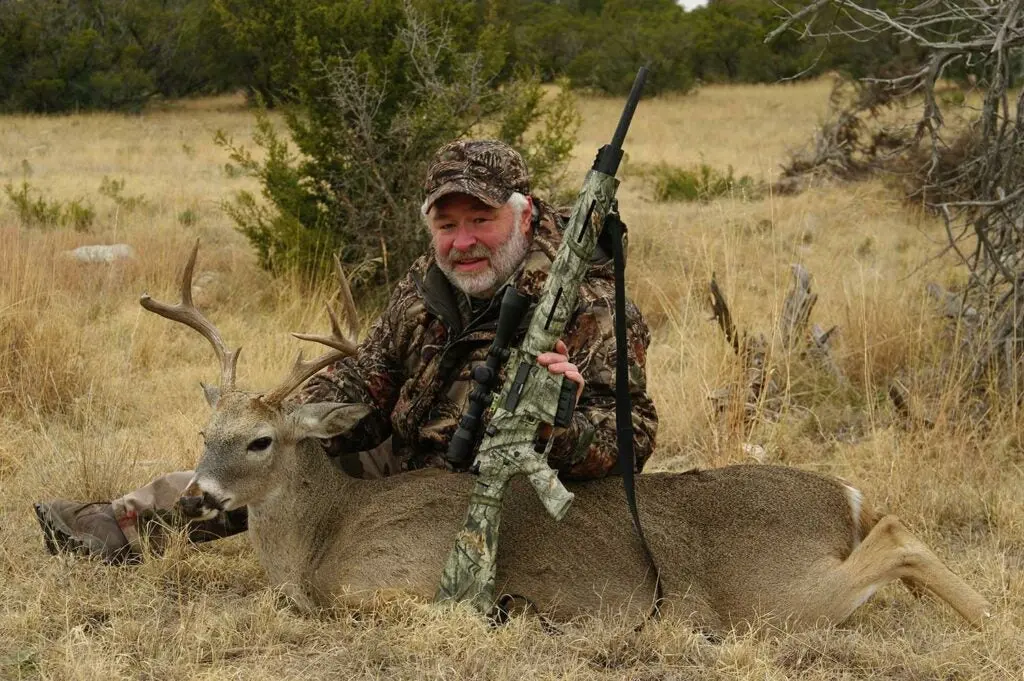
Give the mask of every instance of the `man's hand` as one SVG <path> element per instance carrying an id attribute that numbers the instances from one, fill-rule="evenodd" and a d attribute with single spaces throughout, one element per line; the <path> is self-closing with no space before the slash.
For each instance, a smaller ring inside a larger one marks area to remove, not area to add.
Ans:
<path id="1" fill-rule="evenodd" d="M 546 352 L 537 356 L 537 362 L 542 366 L 546 366 L 551 374 L 562 375 L 567 379 L 577 384 L 576 398 L 578 402 L 584 388 L 585 382 L 577 366 L 569 361 L 567 354 L 567 348 L 563 340 L 557 340 L 553 352 Z"/>

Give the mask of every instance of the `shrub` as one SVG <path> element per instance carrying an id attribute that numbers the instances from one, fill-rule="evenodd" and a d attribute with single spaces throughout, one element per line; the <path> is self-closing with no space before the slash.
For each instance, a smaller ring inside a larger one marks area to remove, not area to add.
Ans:
<path id="1" fill-rule="evenodd" d="M 687 169 L 665 163 L 640 168 L 637 172 L 653 184 L 654 199 L 659 202 L 676 201 L 709 201 L 717 197 L 730 195 L 751 198 L 759 191 L 754 181 L 748 176 L 735 177 L 731 165 L 724 174 L 703 162 L 695 169 Z"/>
<path id="2" fill-rule="evenodd" d="M 95 219 L 95 210 L 82 199 L 75 199 L 65 204 L 57 200 L 50 200 L 41 195 L 33 197 L 33 189 L 26 179 L 17 190 L 10 182 L 5 187 L 6 194 L 13 204 L 22 227 L 47 229 L 70 226 L 77 231 L 88 231 L 92 226 Z"/>
<path id="3" fill-rule="evenodd" d="M 463 136 L 494 135 L 518 147 L 532 167 L 535 187 L 553 190 L 572 149 L 579 120 L 572 97 L 566 92 L 546 99 L 538 80 L 525 74 L 497 88 L 494 83 L 504 64 L 500 36 L 485 27 L 468 52 L 456 41 L 459 14 L 450 15 L 444 24 L 416 11 L 411 4 L 386 1 L 348 6 L 349 20 L 391 36 L 388 41 L 338 55 L 323 54 L 317 41 L 295 36 L 303 58 L 293 78 L 298 105 L 283 110 L 290 140 L 277 131 L 265 111 L 259 111 L 253 141 L 265 152 L 258 157 L 220 132 L 215 139 L 230 152 L 232 163 L 260 180 L 262 199 L 242 190 L 225 208 L 256 249 L 261 265 L 275 272 L 293 270 L 310 277 L 329 272 L 330 255 L 337 252 L 353 278 L 353 285 L 390 284 L 424 251 L 428 241 L 420 213 L 423 177 L 433 152 L 445 142 Z"/>
<path id="4" fill-rule="evenodd" d="M 209 0 L 166 0 L 156 3 L 145 0 L 19 0 L 15 2 L 0 2 L 0 110 L 50 112 L 89 109 L 139 110 L 150 98 L 223 90 L 232 84 L 224 66 L 230 62 L 216 46 L 225 44 Z"/>
<path id="5" fill-rule="evenodd" d="M 177 220 L 182 226 L 187 227 L 195 226 L 199 220 L 199 216 L 197 211 L 191 208 L 190 208 L 178 213 Z"/>
<path id="6" fill-rule="evenodd" d="M 82 200 L 74 199 L 65 206 L 62 217 L 63 225 L 71 226 L 75 231 L 84 232 L 89 231 L 94 223 L 95 217 L 95 211 L 93 207 Z"/>
<path id="7" fill-rule="evenodd" d="M 695 83 L 691 65 L 694 40 L 686 14 L 670 0 L 610 0 L 604 3 L 600 16 L 583 23 L 584 31 L 580 36 L 583 47 L 566 66 L 566 73 L 575 86 L 619 96 L 628 94 L 640 65 L 651 69 L 643 93 L 649 96 L 668 91 L 688 92 Z"/>
<path id="8" fill-rule="evenodd" d="M 145 195 L 127 196 L 124 193 L 126 182 L 123 178 L 118 180 L 103 176 L 99 189 L 100 194 L 109 198 L 121 209 L 130 213 L 146 204 Z"/>

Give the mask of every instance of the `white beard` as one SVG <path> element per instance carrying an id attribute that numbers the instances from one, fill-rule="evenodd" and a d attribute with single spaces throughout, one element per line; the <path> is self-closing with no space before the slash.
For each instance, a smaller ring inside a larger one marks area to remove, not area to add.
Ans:
<path id="1" fill-rule="evenodd" d="M 435 258 L 439 267 L 453 285 L 470 296 L 483 297 L 490 295 L 515 272 L 527 254 L 532 239 L 519 228 L 517 220 L 509 237 L 493 252 L 481 244 L 476 245 L 467 251 L 450 250 L 446 257 L 435 251 Z M 488 264 L 484 271 L 465 273 L 455 271 L 454 266 L 457 262 L 487 257 Z"/>

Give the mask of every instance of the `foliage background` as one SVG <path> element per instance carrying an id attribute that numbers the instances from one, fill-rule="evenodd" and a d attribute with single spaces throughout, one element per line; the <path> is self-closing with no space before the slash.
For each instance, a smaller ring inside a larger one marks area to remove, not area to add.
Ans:
<path id="1" fill-rule="evenodd" d="M 876 39 L 869 49 L 853 40 L 801 41 L 792 32 L 766 46 L 764 38 L 785 7 L 766 0 L 715 0 L 689 13 L 670 0 L 368 0 L 362 3 L 319 0 L 15 0 L 0 4 L 0 111 L 47 113 L 100 110 L 141 112 L 147 103 L 241 90 L 256 110 L 257 124 L 251 143 L 219 132 L 217 141 L 230 151 L 234 169 L 260 179 L 259 193 L 244 189 L 225 199 L 225 209 L 252 244 L 261 266 L 275 273 L 296 272 L 311 282 L 330 270 L 330 255 L 338 253 L 358 288 L 379 293 L 399 277 L 426 245 L 419 214 L 421 179 L 432 151 L 451 139 L 471 134 L 499 137 L 525 152 L 540 196 L 557 201 L 571 195 L 572 187 L 561 181 L 579 124 L 571 91 L 608 95 L 623 95 L 641 64 L 652 68 L 644 94 L 687 93 L 700 83 L 765 82 L 837 68 L 855 75 L 882 70 L 900 58 L 900 48 L 888 39 Z M 90 218 L 88 204 L 61 218 L 84 225 Z M 7 192 L 29 206 L 33 190 L 23 182 L 21 193 Z M 283 126 L 274 127 L 265 110 L 281 109 Z M 540 86 L 557 83 L 562 94 L 545 97 Z M 35 207 L 60 211 L 39 197 Z"/>
<path id="2" fill-rule="evenodd" d="M 397 16 L 404 3 L 393 0 L 350 2 L 315 0 L 11 0 L 0 4 L 0 111 L 50 112 L 101 109 L 135 110 L 151 99 L 242 90 L 271 104 L 301 98 L 301 76 L 308 71 L 310 55 L 392 59 Z M 430 18 L 448 24 L 456 49 L 466 51 L 484 46 L 498 61 L 497 81 L 511 79 L 523 70 L 535 71 L 545 83 L 565 76 L 573 86 L 610 94 L 625 93 L 640 64 L 654 67 L 647 93 L 687 91 L 700 82 L 773 82 L 805 71 L 812 75 L 835 69 L 857 76 L 884 71 L 908 56 L 894 39 L 871 40 L 870 44 L 843 39 L 799 41 L 794 33 L 765 46 L 762 38 L 777 25 L 783 10 L 768 0 L 711 0 L 708 5 L 688 12 L 671 0 L 474 0 L 466 2 L 413 0 L 412 5 Z M 784 0 L 783 7 L 799 7 L 799 0 Z M 896 6 L 894 0 L 881 0 L 879 7 Z"/>

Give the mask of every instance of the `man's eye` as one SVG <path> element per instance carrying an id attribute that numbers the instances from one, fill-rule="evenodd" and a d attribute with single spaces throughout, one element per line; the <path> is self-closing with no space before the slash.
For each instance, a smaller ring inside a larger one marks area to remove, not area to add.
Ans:
<path id="1" fill-rule="evenodd" d="M 247 448 L 250 451 L 262 451 L 268 448 L 272 443 L 272 437 L 261 437 L 250 442 Z"/>
<path id="2" fill-rule="evenodd" d="M 485 223 L 490 221 L 490 217 L 477 217 L 473 219 L 474 224 L 480 224 Z"/>

